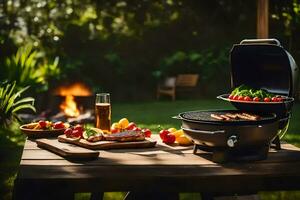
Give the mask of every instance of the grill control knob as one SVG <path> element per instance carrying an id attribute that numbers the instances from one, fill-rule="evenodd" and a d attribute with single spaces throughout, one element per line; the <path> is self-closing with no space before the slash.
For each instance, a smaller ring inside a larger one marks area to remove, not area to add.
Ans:
<path id="1" fill-rule="evenodd" d="M 227 145 L 232 148 L 233 147 L 234 147 L 237 142 L 238 141 L 237 136 L 233 135 L 229 137 L 227 141 Z"/>

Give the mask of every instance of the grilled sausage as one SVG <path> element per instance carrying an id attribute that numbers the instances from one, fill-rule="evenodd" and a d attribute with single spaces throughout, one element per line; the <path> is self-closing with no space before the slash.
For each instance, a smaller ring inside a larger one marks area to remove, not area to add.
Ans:
<path id="1" fill-rule="evenodd" d="M 238 119 L 238 116 L 236 114 L 230 113 L 226 113 L 225 115 L 231 119 Z"/>
<path id="2" fill-rule="evenodd" d="M 260 116 L 252 114 L 246 113 L 242 113 L 242 115 L 247 117 L 252 120 L 257 120 L 261 117 Z"/>
<path id="3" fill-rule="evenodd" d="M 253 117 L 248 116 L 238 113 L 237 116 L 241 119 L 249 120 L 254 121 L 258 120 L 257 119 Z"/>
<path id="4" fill-rule="evenodd" d="M 224 120 L 228 121 L 232 119 L 231 118 L 225 115 L 220 115 L 220 118 L 221 116 Z"/>
<path id="5" fill-rule="evenodd" d="M 211 117 L 218 120 L 226 120 L 224 118 L 219 115 L 213 114 L 211 114 Z"/>

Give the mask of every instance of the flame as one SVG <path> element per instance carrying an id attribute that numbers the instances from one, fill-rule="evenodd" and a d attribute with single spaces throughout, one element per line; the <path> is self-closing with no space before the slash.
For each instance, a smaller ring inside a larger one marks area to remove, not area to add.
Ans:
<path id="1" fill-rule="evenodd" d="M 92 93 L 89 87 L 82 83 L 78 82 L 71 85 L 63 86 L 58 87 L 54 92 L 54 94 L 62 96 L 66 96 L 70 95 L 77 96 L 91 96 L 92 94 Z"/>
<path id="2" fill-rule="evenodd" d="M 65 116 L 74 117 L 78 117 L 80 114 L 80 112 L 78 108 L 77 109 L 77 104 L 74 99 L 74 96 L 70 95 L 68 95 L 65 97 L 65 101 L 60 105 L 60 109 L 67 115 Z"/>
<path id="3" fill-rule="evenodd" d="M 88 86 L 83 83 L 79 82 L 68 85 L 61 86 L 55 89 L 53 93 L 56 95 L 65 96 L 65 99 L 60 106 L 61 111 L 63 111 L 67 117 L 78 117 L 80 114 L 80 112 L 75 101 L 74 96 L 90 96 L 92 95 L 92 91 L 91 90 Z"/>

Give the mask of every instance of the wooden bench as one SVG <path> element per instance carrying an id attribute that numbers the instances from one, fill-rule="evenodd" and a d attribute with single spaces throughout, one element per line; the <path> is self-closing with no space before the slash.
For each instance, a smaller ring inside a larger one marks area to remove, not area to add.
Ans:
<path id="1" fill-rule="evenodd" d="M 161 95 L 164 95 L 171 96 L 172 100 L 174 101 L 176 98 L 176 91 L 190 91 L 194 90 L 197 85 L 199 77 L 199 75 L 197 74 L 180 74 L 176 76 L 178 77 L 167 77 L 162 84 L 159 85 L 157 89 L 157 99 L 159 99 Z"/>

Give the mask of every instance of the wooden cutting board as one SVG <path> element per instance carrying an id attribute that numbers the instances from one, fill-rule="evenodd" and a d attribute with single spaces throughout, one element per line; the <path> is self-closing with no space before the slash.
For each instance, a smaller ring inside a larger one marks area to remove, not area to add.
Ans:
<path id="1" fill-rule="evenodd" d="M 59 142 L 56 138 L 54 139 L 39 139 L 35 140 L 37 144 L 37 146 L 41 148 L 46 149 L 55 153 L 63 157 L 71 159 L 94 159 L 98 158 L 99 154 L 99 152 L 90 150 L 85 148 L 79 147 L 76 145 L 67 143 L 63 143 Z"/>
<path id="2" fill-rule="evenodd" d="M 144 141 L 126 142 L 110 141 L 106 141 L 90 142 L 84 139 L 76 139 L 68 138 L 64 135 L 60 135 L 59 137 L 58 135 L 58 141 L 64 143 L 68 143 L 73 144 L 86 148 L 94 150 L 99 150 L 116 149 L 120 149 L 125 148 L 123 149 L 132 148 L 148 148 L 153 147 L 155 146 L 157 142 L 154 140 L 150 138 L 146 138 Z"/>

